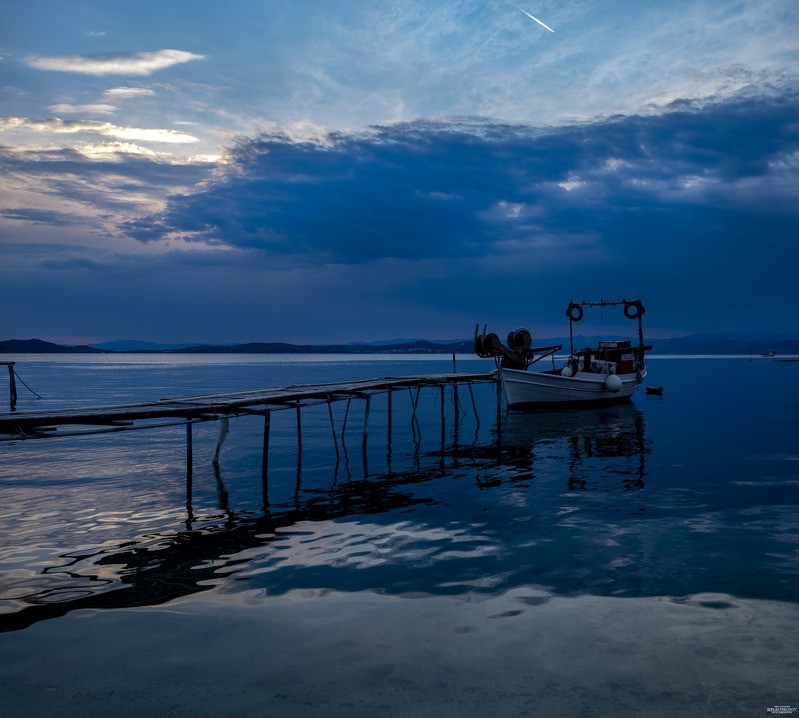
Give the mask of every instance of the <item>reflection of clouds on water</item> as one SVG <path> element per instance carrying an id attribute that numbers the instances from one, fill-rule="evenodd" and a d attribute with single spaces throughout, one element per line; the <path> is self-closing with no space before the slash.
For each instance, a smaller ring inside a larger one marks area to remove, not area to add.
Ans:
<path id="1" fill-rule="evenodd" d="M 653 478 L 649 472 L 655 442 L 647 435 L 643 413 L 633 405 L 561 412 L 509 412 L 492 440 L 464 442 L 454 428 L 439 450 L 421 451 L 421 442 L 414 442 L 409 454 L 395 451 L 388 473 L 357 474 L 323 464 L 314 452 L 287 481 L 273 481 L 269 513 L 238 504 L 237 485 L 226 482 L 225 461 L 204 487 L 196 475 L 193 486 L 171 476 L 172 486 L 141 497 L 126 510 L 106 512 L 82 505 L 76 492 L 71 502 L 85 534 L 69 551 L 44 550 L 36 574 L 19 554 L 20 573 L 7 577 L 9 615 L 0 616 L 0 628 L 12 630 L 79 609 L 106 609 L 155 605 L 201 592 L 220 591 L 229 594 L 254 590 L 270 596 L 286 596 L 298 591 L 358 593 L 372 591 L 405 597 L 498 595 L 525 586 L 545 587 L 552 595 L 679 596 L 715 589 L 746 596 L 795 596 L 790 588 L 775 586 L 773 571 L 790 570 L 790 557 L 775 549 L 787 533 L 787 525 L 767 526 L 749 515 L 746 535 L 731 530 L 741 523 L 722 508 L 708 510 L 709 495 Z M 99 481 L 85 501 L 96 502 L 109 487 Z M 67 520 L 62 508 L 51 521 Z M 713 566 L 698 557 L 713 555 Z M 92 542 L 92 526 L 102 541 Z M 174 530 L 185 522 L 187 531 Z"/>
<path id="2" fill-rule="evenodd" d="M 595 522 L 583 513 L 573 524 L 559 520 L 549 501 L 573 490 L 574 475 L 588 471 L 595 475 L 582 480 L 581 493 L 600 487 L 628 488 L 630 480 L 643 487 L 644 454 L 648 452 L 642 415 L 631 407 L 595 411 L 506 415 L 500 434 L 488 443 L 459 444 L 457 430 L 439 450 L 422 454 L 418 442 L 404 469 L 357 478 L 334 469 L 332 483 L 326 489 L 309 482 L 306 488 L 298 468 L 292 499 L 272 502 L 267 514 L 237 509 L 220 469 L 214 471 L 217 513 L 200 510 L 191 504 L 197 481 L 185 483 L 187 509 L 178 498 L 182 482 L 172 481 L 169 489 L 143 494 L 125 510 L 96 510 L 96 504 L 110 502 L 116 487 L 97 479 L 88 494 L 63 494 L 54 511 L 54 522 L 69 522 L 65 510 L 77 521 L 75 538 L 86 546 L 69 552 L 44 550 L 41 574 L 7 576 L 6 608 L 26 615 L 6 618 L 8 628 L 78 609 L 146 605 L 226 584 L 228 590 L 260 586 L 270 593 L 284 593 L 297 589 L 377 590 L 402 594 L 460 593 L 472 590 L 506 590 L 540 572 L 543 584 L 558 584 L 561 570 L 548 555 L 558 533 L 576 527 L 587 536 Z M 590 542 L 612 546 L 606 521 Z M 187 532 L 168 533 L 160 527 L 181 524 L 188 510 Z M 51 486 L 52 479 L 30 499 L 35 504 Z M 6 562 L 24 561 L 29 552 L 16 557 L 7 552 Z M 562 545 L 554 554 L 563 557 L 570 547 Z M 103 475 L 120 469 L 110 464 L 102 469 Z M 117 460 L 123 462 L 128 452 L 122 450 Z M 487 516 L 475 511 L 481 505 Z"/>
<path id="3" fill-rule="evenodd" d="M 438 561 L 491 555 L 500 549 L 489 537 L 483 536 L 473 528 L 456 524 L 448 528 L 416 524 L 408 521 L 385 525 L 361 521 L 339 520 L 334 523 L 315 524 L 311 522 L 300 522 L 288 529 L 277 532 L 277 536 L 293 536 L 292 548 L 281 557 L 281 567 L 296 566 L 306 567 L 329 566 L 363 569 L 389 563 L 398 564 L 409 563 L 431 565 Z M 251 565 L 237 574 L 237 578 L 246 578 L 261 573 L 256 557 Z"/>

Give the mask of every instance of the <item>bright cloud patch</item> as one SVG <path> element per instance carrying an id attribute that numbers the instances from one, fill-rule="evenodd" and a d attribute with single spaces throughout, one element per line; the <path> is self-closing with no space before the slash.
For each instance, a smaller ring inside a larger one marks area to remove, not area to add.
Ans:
<path id="1" fill-rule="evenodd" d="M 117 87 L 105 91 L 102 96 L 103 100 L 112 101 L 126 100 L 137 97 L 152 96 L 156 94 L 153 90 L 146 88 L 122 87 Z"/>
<path id="2" fill-rule="evenodd" d="M 48 108 L 56 114 L 111 114 L 115 112 L 117 108 L 113 105 L 102 103 L 98 103 L 75 105 L 63 103 L 61 104 L 53 105 Z"/>
<path id="3" fill-rule="evenodd" d="M 85 120 L 76 120 L 72 121 L 56 119 L 36 120 L 13 118 L 0 118 L 0 131 L 24 129 L 40 132 L 49 132 L 59 134 L 89 133 L 102 135 L 130 141 L 145 141 L 163 143 L 191 143 L 199 140 L 194 136 L 173 130 L 124 127 L 105 122 Z"/>
<path id="4" fill-rule="evenodd" d="M 120 53 L 99 55 L 80 55 L 37 57 L 29 58 L 26 64 L 37 69 L 85 74 L 98 76 L 109 75 L 123 75 L 146 76 L 167 68 L 190 61 L 204 59 L 204 56 L 180 50 L 167 49 L 151 52 Z"/>
<path id="5" fill-rule="evenodd" d="M 153 90 L 146 88 L 119 87 L 107 90 L 103 93 L 99 101 L 92 103 L 78 104 L 63 103 L 49 106 L 49 110 L 57 114 L 112 114 L 116 112 L 120 103 L 137 98 L 152 96 L 156 94 Z"/>

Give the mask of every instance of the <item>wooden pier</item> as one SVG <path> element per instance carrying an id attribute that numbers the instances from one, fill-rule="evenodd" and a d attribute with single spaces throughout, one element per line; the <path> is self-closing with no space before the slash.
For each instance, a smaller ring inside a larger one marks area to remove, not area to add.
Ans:
<path id="1" fill-rule="evenodd" d="M 442 387 L 464 384 L 469 388 L 476 383 L 496 382 L 495 374 L 475 374 L 455 373 L 449 374 L 396 377 L 317 385 L 302 385 L 164 399 L 157 401 L 123 405 L 0 413 L 0 440 L 38 439 L 59 436 L 70 436 L 162 426 L 151 421 L 178 420 L 171 424 L 195 421 L 210 421 L 251 414 L 263 415 L 271 411 L 358 398 L 366 400 L 377 394 L 390 393 L 402 389 L 419 390 L 425 387 Z M 63 432 L 59 428 L 78 426 L 91 427 L 82 430 Z"/>
<path id="2" fill-rule="evenodd" d="M 333 402 L 348 401 L 342 433 L 346 427 L 349 404 L 354 398 L 365 402 L 362 449 L 366 455 L 369 416 L 372 397 L 387 394 L 387 404 L 389 441 L 392 428 L 392 397 L 394 392 L 406 390 L 410 393 L 411 421 L 415 421 L 420 391 L 424 388 L 438 389 L 441 394 L 441 418 L 443 434 L 445 408 L 444 391 L 451 386 L 456 424 L 460 410 L 458 385 L 465 385 L 469 392 L 472 408 L 479 424 L 472 384 L 497 383 L 496 373 L 482 374 L 452 373 L 445 374 L 405 376 L 326 384 L 303 385 L 163 399 L 158 401 L 114 406 L 85 407 L 18 412 L 0 413 L 0 442 L 88 435 L 181 425 L 186 426 L 186 448 L 187 478 L 191 478 L 193 449 L 192 425 L 199 422 L 218 421 L 220 426 L 213 463 L 218 464 L 222 444 L 228 432 L 228 419 L 250 415 L 264 416 L 263 447 L 261 472 L 266 502 L 269 440 L 272 411 L 294 410 L 296 415 L 298 446 L 302 450 L 302 431 L 301 408 L 327 403 L 333 441 L 338 461 L 339 445 L 332 407 Z M 498 414 L 501 405 L 498 391 Z"/>

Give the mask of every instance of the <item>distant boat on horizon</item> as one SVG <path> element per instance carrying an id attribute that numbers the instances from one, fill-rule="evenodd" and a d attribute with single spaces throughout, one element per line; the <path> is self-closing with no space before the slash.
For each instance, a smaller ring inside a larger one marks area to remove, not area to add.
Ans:
<path id="1" fill-rule="evenodd" d="M 772 350 L 765 350 L 761 355 L 762 358 L 773 358 L 776 356 L 776 352 Z"/>

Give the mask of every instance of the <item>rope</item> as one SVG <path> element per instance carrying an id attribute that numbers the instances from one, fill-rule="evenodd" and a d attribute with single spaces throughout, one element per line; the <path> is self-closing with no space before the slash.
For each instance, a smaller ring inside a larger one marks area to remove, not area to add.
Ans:
<path id="1" fill-rule="evenodd" d="M 29 387 L 19 375 L 16 370 L 17 369 L 13 369 L 13 372 L 17 379 L 33 394 L 38 398 L 41 399 L 44 398 L 35 391 Z"/>

